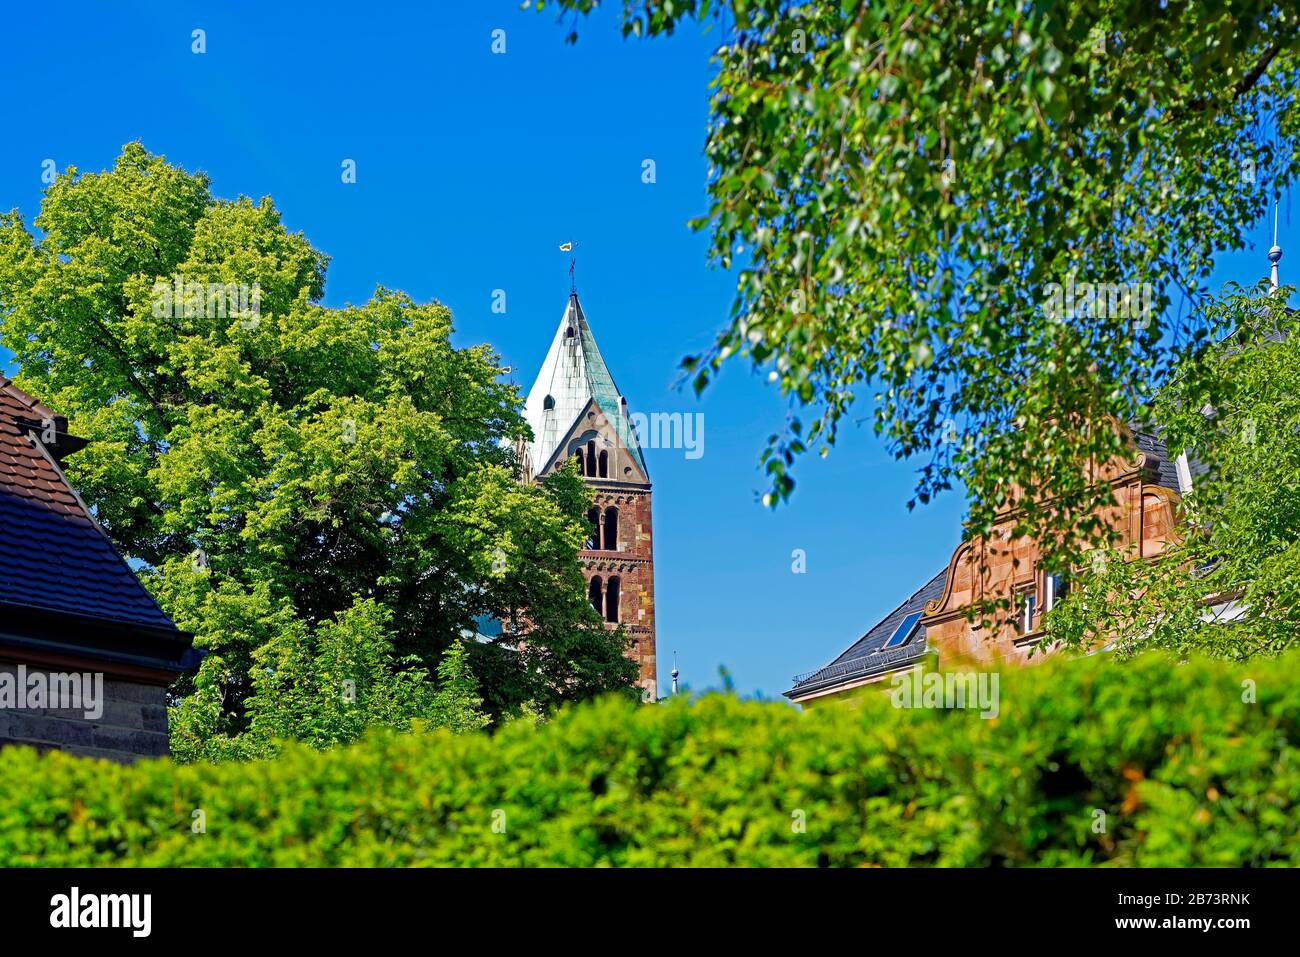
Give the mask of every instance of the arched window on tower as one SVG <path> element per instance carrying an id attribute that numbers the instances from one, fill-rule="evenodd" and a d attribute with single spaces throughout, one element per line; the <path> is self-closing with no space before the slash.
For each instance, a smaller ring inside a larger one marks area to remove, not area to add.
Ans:
<path id="1" fill-rule="evenodd" d="M 605 615 L 606 621 L 618 623 L 619 619 L 620 585 L 620 577 L 613 576 L 609 579 L 606 589 Z"/>
<path id="2" fill-rule="evenodd" d="M 598 576 L 592 578 L 589 584 L 588 593 L 589 599 L 594 609 L 600 614 L 604 615 L 604 610 L 602 606 L 602 579 Z"/>
<path id="3" fill-rule="evenodd" d="M 587 468 L 586 475 L 593 477 L 597 476 L 597 469 L 595 445 L 594 440 L 587 443 Z"/>
<path id="4" fill-rule="evenodd" d="M 618 549 L 618 508 L 611 506 L 606 509 L 604 519 L 604 536 L 603 549 L 612 551 Z"/>
<path id="5" fill-rule="evenodd" d="M 608 475 L 608 450 L 603 450 L 599 452 L 598 461 L 598 476 L 605 479 Z"/>
<path id="6" fill-rule="evenodd" d="M 574 452 L 574 457 L 577 462 L 578 470 L 580 475 L 585 475 L 585 459 L 582 451 L 580 449 Z"/>
<path id="7" fill-rule="evenodd" d="M 600 508 L 594 507 L 587 512 L 587 519 L 591 526 L 591 529 L 587 544 L 588 549 L 600 549 Z"/>
<path id="8" fill-rule="evenodd" d="M 544 410 L 553 410 L 555 407 L 555 401 L 554 397 L 550 395 L 546 395 L 544 399 L 543 406 Z"/>

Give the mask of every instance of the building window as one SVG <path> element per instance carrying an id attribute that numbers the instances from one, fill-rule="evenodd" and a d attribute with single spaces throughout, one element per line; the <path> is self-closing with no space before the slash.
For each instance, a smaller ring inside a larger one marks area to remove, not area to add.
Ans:
<path id="1" fill-rule="evenodd" d="M 589 599 L 596 612 L 603 615 L 604 611 L 602 604 L 602 579 L 598 576 L 592 578 L 589 584 L 588 593 Z"/>
<path id="2" fill-rule="evenodd" d="M 598 463 L 598 471 L 599 477 L 604 478 L 608 476 L 608 453 L 605 449 L 599 452 Z"/>
<path id="3" fill-rule="evenodd" d="M 1020 591 L 1017 596 L 1016 609 L 1016 626 L 1018 633 L 1024 635 L 1033 631 L 1037 610 L 1037 591 L 1033 586 Z"/>
<path id="4" fill-rule="evenodd" d="M 587 519 L 591 526 L 591 529 L 586 547 L 589 549 L 599 549 L 601 532 L 600 525 L 600 508 L 594 507 L 587 512 Z"/>
<path id="5" fill-rule="evenodd" d="M 902 646 L 908 642 L 916 631 L 922 612 L 911 612 L 899 624 L 895 630 L 881 647 L 885 649 Z"/>
<path id="6" fill-rule="evenodd" d="M 595 445 L 594 440 L 587 443 L 587 469 L 585 474 L 591 477 L 595 477 L 597 473 Z"/>
<path id="7" fill-rule="evenodd" d="M 606 621 L 617 623 L 619 619 L 620 577 L 613 576 L 609 579 L 606 591 L 605 615 Z"/>
<path id="8" fill-rule="evenodd" d="M 609 551 L 618 550 L 618 511 L 616 507 L 611 506 L 606 509 L 604 519 L 604 549 Z"/>
<path id="9" fill-rule="evenodd" d="M 547 395 L 544 399 L 543 406 L 544 410 L 553 410 L 555 407 L 555 400 L 553 396 Z"/>
<path id="10" fill-rule="evenodd" d="M 584 456 L 581 450 L 574 451 L 574 458 L 576 458 L 578 470 L 580 475 L 586 475 L 585 469 Z"/>
<path id="11" fill-rule="evenodd" d="M 1044 611 L 1051 611 L 1057 602 L 1069 593 L 1070 585 L 1068 578 L 1062 575 L 1048 574 L 1045 579 Z"/>

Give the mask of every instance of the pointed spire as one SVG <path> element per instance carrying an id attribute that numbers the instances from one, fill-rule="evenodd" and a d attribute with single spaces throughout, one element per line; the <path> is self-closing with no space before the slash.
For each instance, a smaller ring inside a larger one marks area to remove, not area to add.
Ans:
<path id="1" fill-rule="evenodd" d="M 1278 264 L 1282 256 L 1282 250 L 1278 242 L 1278 202 L 1275 201 L 1273 240 L 1273 244 L 1268 253 L 1268 257 L 1272 265 L 1270 279 L 1271 288 L 1275 290 L 1279 288 L 1279 273 Z"/>
<path id="2" fill-rule="evenodd" d="M 598 348 L 576 293 L 571 293 L 550 348 L 525 402 L 525 415 L 533 431 L 532 453 L 534 474 L 541 475 L 566 435 L 590 400 L 594 400 L 602 413 L 612 425 L 619 441 L 628 451 L 641 475 L 649 479 L 644 457 L 626 405 Z"/>
<path id="3" fill-rule="evenodd" d="M 678 693 L 678 680 L 680 672 L 677 667 L 676 656 L 675 650 L 673 653 L 673 667 L 671 671 L 672 687 L 672 695 L 675 697 Z"/>

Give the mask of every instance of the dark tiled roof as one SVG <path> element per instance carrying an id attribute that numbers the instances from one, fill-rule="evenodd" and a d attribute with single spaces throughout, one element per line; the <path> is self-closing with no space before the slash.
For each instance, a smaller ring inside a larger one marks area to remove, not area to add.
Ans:
<path id="1" fill-rule="evenodd" d="M 0 376 L 0 604 L 107 620 L 137 626 L 175 631 L 175 626 L 147 592 L 72 489 L 49 452 L 29 436 L 34 424 L 55 417 L 53 412 Z"/>
<path id="2" fill-rule="evenodd" d="M 920 626 L 906 645 L 886 650 L 882 647 L 894 633 L 900 623 L 910 614 L 923 611 L 926 603 L 941 597 L 945 585 L 947 570 L 946 565 L 926 584 L 874 626 L 844 652 L 826 666 L 810 674 L 797 678 L 793 687 L 786 695 L 791 696 L 817 689 L 823 689 L 879 671 L 914 659 L 926 646 L 924 626 Z"/>

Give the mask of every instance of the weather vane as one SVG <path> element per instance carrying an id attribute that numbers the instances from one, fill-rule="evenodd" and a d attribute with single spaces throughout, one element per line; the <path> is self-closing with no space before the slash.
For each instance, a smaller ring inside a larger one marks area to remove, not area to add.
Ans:
<path id="1" fill-rule="evenodd" d="M 576 260 L 574 253 L 577 243 L 571 240 L 559 246 L 560 251 L 570 252 L 570 262 L 571 294 L 576 294 L 576 280 L 575 276 Z"/>

